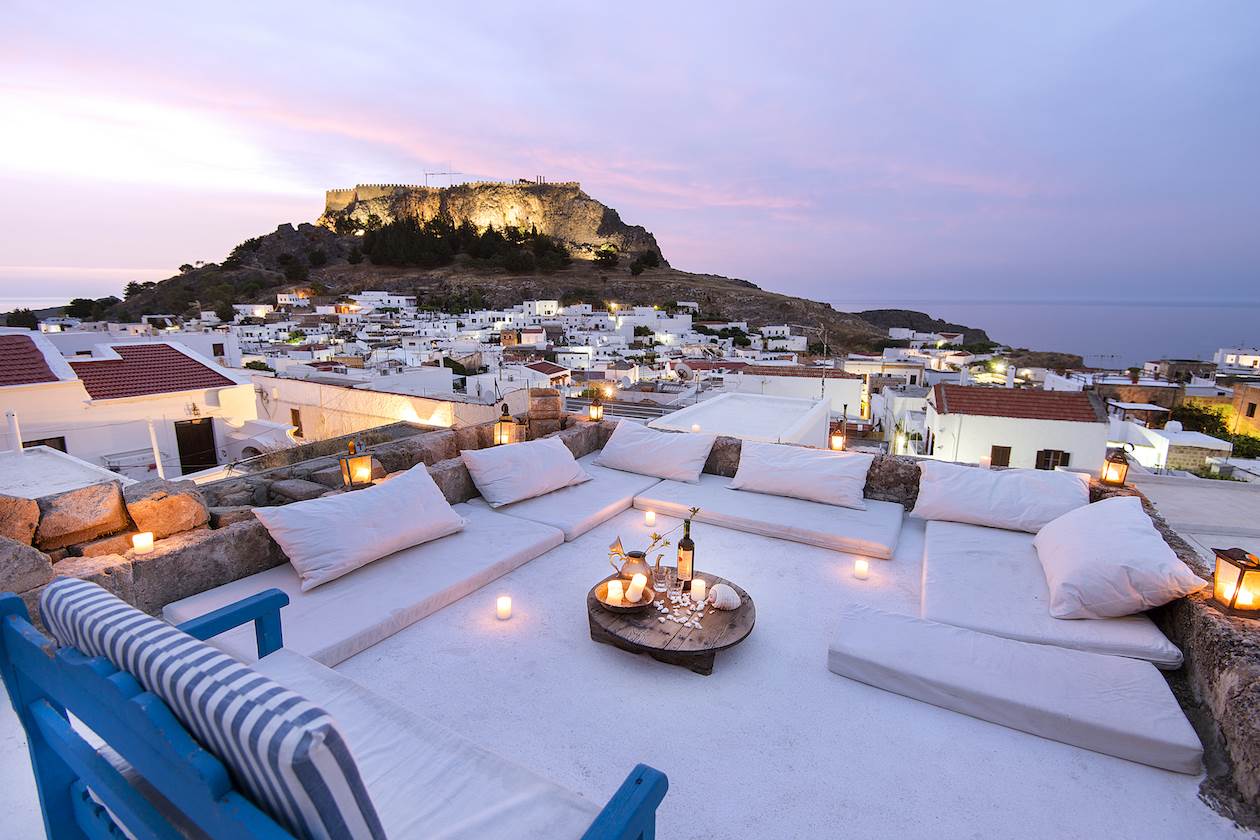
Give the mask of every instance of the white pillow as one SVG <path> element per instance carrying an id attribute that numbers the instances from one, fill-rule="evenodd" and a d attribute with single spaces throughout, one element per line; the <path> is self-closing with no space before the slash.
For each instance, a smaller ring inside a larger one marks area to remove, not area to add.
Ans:
<path id="1" fill-rule="evenodd" d="M 582 469 L 564 443 L 557 438 L 544 438 L 534 441 L 496 446 L 487 449 L 462 451 L 460 455 L 482 497 L 492 507 L 499 507 L 510 503 L 545 494 L 551 491 L 590 480 L 591 476 Z"/>
<path id="2" fill-rule="evenodd" d="M 1050 590 L 1050 615 L 1064 619 L 1106 618 L 1124 616 L 1159 606 L 1199 590 L 1208 585 L 1180 560 L 1159 534 L 1137 497 L 1112 497 L 1070 512 L 1043 527 L 1033 540 Z"/>
<path id="3" fill-rule="evenodd" d="M 958 522 L 1035 533 L 1048 523 L 1066 513 L 1089 503 L 1089 477 L 1081 473 L 1025 469 L 989 470 L 933 460 L 920 460 L 921 474 L 918 497 L 912 514 L 924 519 Z"/>
<path id="4" fill-rule="evenodd" d="M 692 483 L 697 482 L 716 439 L 715 434 L 666 432 L 653 429 L 641 424 L 622 419 L 617 424 L 608 442 L 595 460 L 597 465 L 640 474 Z"/>
<path id="5" fill-rule="evenodd" d="M 853 452 L 838 452 L 785 445 L 744 441 L 742 445 L 738 469 L 729 488 L 791 497 L 861 510 L 866 510 L 863 495 L 869 469 L 873 461 L 873 455 Z"/>
<path id="6" fill-rule="evenodd" d="M 406 548 L 436 539 L 461 530 L 466 521 L 452 509 L 424 465 L 420 464 L 390 480 L 360 490 L 273 507 L 257 507 L 254 512 L 286 554 L 302 580 L 301 589 L 306 591 L 346 574 L 375 560 Z"/>

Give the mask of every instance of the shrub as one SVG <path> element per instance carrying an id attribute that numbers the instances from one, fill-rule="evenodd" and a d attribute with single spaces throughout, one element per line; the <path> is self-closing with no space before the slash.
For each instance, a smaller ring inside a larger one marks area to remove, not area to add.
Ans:
<path id="1" fill-rule="evenodd" d="M 614 267 L 618 264 L 620 257 L 618 250 L 612 243 L 604 243 L 595 250 L 594 261 L 599 267 Z"/>
<path id="2" fill-rule="evenodd" d="M 632 276 L 638 276 L 642 274 L 644 270 L 644 265 L 638 258 L 630 264 L 630 272 Z"/>
<path id="3" fill-rule="evenodd" d="M 504 268 L 510 272 L 515 273 L 523 273 L 532 272 L 535 267 L 535 258 L 530 252 L 519 249 L 511 249 L 504 255 L 503 262 Z"/>
<path id="4" fill-rule="evenodd" d="M 314 248 L 307 252 L 307 261 L 310 267 L 320 267 L 326 265 L 328 261 L 327 253 L 321 248 Z"/>
<path id="5" fill-rule="evenodd" d="M 363 259 L 363 251 L 356 245 L 351 250 L 347 258 L 348 263 L 355 265 L 362 263 Z"/>
<path id="6" fill-rule="evenodd" d="M 290 282 L 298 282 L 305 281 L 309 276 L 309 269 L 305 262 L 295 260 L 284 267 L 284 277 Z"/>
<path id="7" fill-rule="evenodd" d="M 274 369 L 261 361 L 256 360 L 252 360 L 245 363 L 243 367 L 247 369 L 268 372 L 274 372 Z"/>
<path id="8" fill-rule="evenodd" d="M 9 327 L 22 328 L 33 330 L 38 329 L 38 317 L 28 308 L 18 308 L 7 315 L 6 323 Z"/>
<path id="9" fill-rule="evenodd" d="M 655 251 L 645 251 L 638 255 L 637 259 L 644 267 L 651 268 L 655 268 L 660 266 L 660 255 Z"/>

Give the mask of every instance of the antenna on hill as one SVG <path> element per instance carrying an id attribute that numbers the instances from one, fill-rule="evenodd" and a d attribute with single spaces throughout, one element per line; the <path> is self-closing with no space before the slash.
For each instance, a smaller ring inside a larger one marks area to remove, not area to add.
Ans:
<path id="1" fill-rule="evenodd" d="M 425 186 L 429 186 L 428 180 L 430 176 L 452 176 L 463 175 L 464 173 L 453 171 L 448 171 L 452 168 L 448 162 L 447 167 L 447 171 L 424 172 Z M 453 183 L 448 180 L 448 187 Z"/>

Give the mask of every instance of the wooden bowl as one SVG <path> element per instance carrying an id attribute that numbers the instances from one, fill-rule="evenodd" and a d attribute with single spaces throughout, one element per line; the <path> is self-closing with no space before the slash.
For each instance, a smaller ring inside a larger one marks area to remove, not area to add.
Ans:
<path id="1" fill-rule="evenodd" d="M 645 587 L 638 603 L 630 604 L 623 599 L 621 605 L 614 605 L 607 602 L 608 581 L 603 581 L 595 589 L 595 598 L 604 609 L 614 612 L 634 612 L 644 609 L 653 602 L 655 593 L 650 584 Z M 628 588 L 629 580 L 623 580 L 624 586 Z"/>

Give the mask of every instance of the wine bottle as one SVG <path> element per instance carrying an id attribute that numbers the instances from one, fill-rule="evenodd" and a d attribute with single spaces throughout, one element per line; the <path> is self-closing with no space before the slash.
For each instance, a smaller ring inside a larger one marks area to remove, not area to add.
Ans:
<path id="1" fill-rule="evenodd" d="M 693 577 L 694 555 L 694 543 L 690 535 L 691 519 L 686 519 L 683 524 L 684 532 L 678 543 L 677 560 L 677 577 L 684 591 L 689 590 L 691 581 Z"/>

